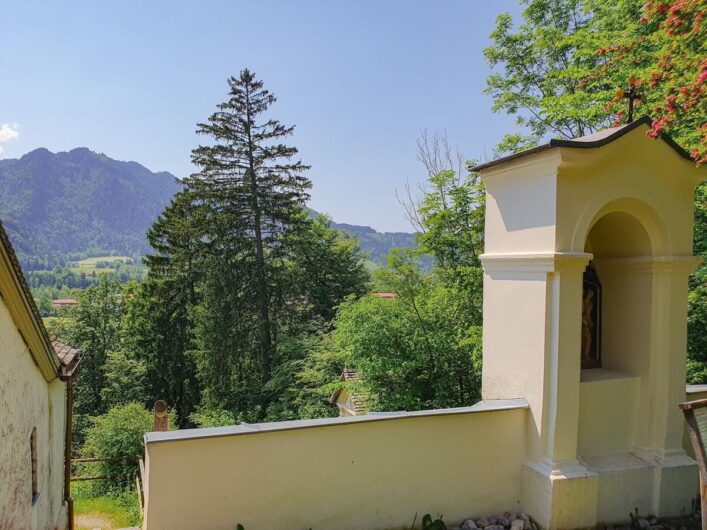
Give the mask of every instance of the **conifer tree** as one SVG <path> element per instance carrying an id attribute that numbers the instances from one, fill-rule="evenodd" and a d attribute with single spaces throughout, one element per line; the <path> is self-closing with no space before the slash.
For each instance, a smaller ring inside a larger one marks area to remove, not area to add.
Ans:
<path id="1" fill-rule="evenodd" d="M 225 231 L 213 231 L 205 236 L 216 243 L 225 243 L 237 257 L 248 298 L 256 303 L 256 339 L 261 376 L 264 383 L 270 376 L 273 353 L 273 329 L 270 312 L 270 273 L 269 252 L 276 250 L 283 234 L 301 219 L 301 210 L 309 196 L 307 192 L 312 183 L 301 174 L 309 168 L 299 160 L 294 160 L 298 150 L 281 142 L 295 129 L 266 116 L 267 110 L 277 100 L 249 70 L 245 68 L 239 76 L 228 78 L 229 92 L 228 100 L 220 104 L 207 123 L 198 124 L 198 133 L 210 137 L 213 142 L 209 145 L 202 145 L 192 151 L 192 161 L 200 170 L 187 180 L 187 189 L 206 205 L 213 217 L 212 226 L 228 227 Z"/>
<path id="2" fill-rule="evenodd" d="M 146 368 L 146 393 L 150 399 L 165 399 L 177 409 L 177 423 L 183 427 L 195 422 L 200 425 L 239 421 L 260 421 L 265 417 L 290 417 L 283 407 L 269 408 L 281 400 L 293 368 L 304 354 L 295 345 L 333 319 L 335 308 L 349 296 L 365 293 L 368 276 L 357 243 L 333 230 L 325 218 L 313 219 L 304 207 L 311 184 L 302 174 L 308 168 L 295 158 L 298 150 L 284 144 L 283 138 L 294 131 L 266 115 L 275 99 L 247 69 L 237 78 L 229 78 L 229 97 L 204 124 L 198 124 L 198 132 L 209 137 L 210 142 L 193 150 L 192 158 L 199 171 L 185 180 L 184 186 L 147 234 L 154 253 L 146 258 L 149 276 L 129 304 L 133 324 L 125 333 L 125 345 Z"/>

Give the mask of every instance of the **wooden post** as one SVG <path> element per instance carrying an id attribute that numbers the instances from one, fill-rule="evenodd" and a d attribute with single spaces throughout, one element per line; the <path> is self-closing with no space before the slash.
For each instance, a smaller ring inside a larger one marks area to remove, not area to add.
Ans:
<path id="1" fill-rule="evenodd" d="M 683 411 L 687 424 L 691 442 L 698 466 L 700 483 L 701 514 L 702 526 L 702 530 L 707 530 L 707 452 L 705 448 L 705 440 L 707 437 L 707 399 L 703 399 L 679 404 L 679 408 Z"/>
<path id="2" fill-rule="evenodd" d="M 167 402 L 164 400 L 159 400 L 155 402 L 153 410 L 154 418 L 154 431 L 168 431 L 168 425 Z"/>

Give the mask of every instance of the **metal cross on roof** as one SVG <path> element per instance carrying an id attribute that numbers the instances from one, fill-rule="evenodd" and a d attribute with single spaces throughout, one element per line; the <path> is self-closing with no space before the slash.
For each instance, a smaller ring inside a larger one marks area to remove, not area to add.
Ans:
<path id="1" fill-rule="evenodd" d="M 628 89 L 620 88 L 617 92 L 617 96 L 620 98 L 626 98 L 628 101 L 628 110 L 627 123 L 632 123 L 633 121 L 634 101 L 639 101 L 643 98 L 638 92 L 637 86 L 638 84 L 633 76 L 630 76 L 628 80 L 629 84 Z"/>

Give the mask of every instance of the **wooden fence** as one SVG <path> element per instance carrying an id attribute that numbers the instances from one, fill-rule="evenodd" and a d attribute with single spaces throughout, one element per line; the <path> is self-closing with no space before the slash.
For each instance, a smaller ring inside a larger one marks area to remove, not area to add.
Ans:
<path id="1" fill-rule="evenodd" d="M 122 456 L 120 457 L 102 457 L 80 458 L 75 458 L 71 460 L 72 465 L 76 464 L 87 463 L 110 462 L 126 462 L 130 461 L 137 462 L 143 460 L 136 456 Z M 120 479 L 129 480 L 133 478 L 133 475 L 107 475 L 85 476 L 74 476 L 72 472 L 71 480 L 72 482 L 77 481 L 108 480 Z"/>
<path id="2" fill-rule="evenodd" d="M 143 489 L 145 470 L 144 462 L 143 458 L 136 456 L 123 456 L 119 457 L 99 457 L 77 458 L 71 460 L 72 467 L 75 464 L 107 462 L 138 462 L 138 471 L 133 475 L 106 475 L 84 476 L 76 476 L 72 475 L 70 480 L 73 482 L 82 481 L 105 480 L 129 480 L 134 479 L 139 502 L 140 512 L 142 517 L 144 506 L 144 496 Z"/>

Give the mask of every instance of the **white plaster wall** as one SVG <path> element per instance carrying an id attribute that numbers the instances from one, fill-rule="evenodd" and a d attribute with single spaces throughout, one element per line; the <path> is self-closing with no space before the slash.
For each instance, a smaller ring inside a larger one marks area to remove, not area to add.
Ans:
<path id="1" fill-rule="evenodd" d="M 269 432 L 259 431 L 257 425 L 253 433 L 198 439 L 146 443 L 146 529 L 233 529 L 238 522 L 248 530 L 269 530 L 277 528 L 307 528 L 335 530 L 409 528 L 416 514 L 418 526 L 423 513 L 444 514 L 445 521 L 452 523 L 471 516 L 519 509 L 521 467 L 525 458 L 524 437 L 526 408 L 507 410 L 401 418 L 347 419 L 347 423 Z"/>
<path id="2" fill-rule="evenodd" d="M 650 368 L 651 328 L 652 285 L 650 273 L 638 271 L 631 267 L 603 267 L 601 260 L 597 260 L 596 268 L 603 286 L 602 345 L 602 367 L 647 378 Z"/>
<path id="3" fill-rule="evenodd" d="M 502 168 L 498 173 L 485 180 L 487 191 L 485 234 L 485 254 L 491 254 L 509 252 L 528 252 L 549 251 L 555 249 L 555 226 L 556 194 L 555 159 L 538 159 L 531 158 L 521 174 L 506 175 Z"/>
<path id="4" fill-rule="evenodd" d="M 63 501 L 63 448 L 65 416 L 65 385 L 58 379 L 48 384 L 39 371 L 16 328 L 5 306 L 0 298 L 0 467 L 2 474 L 0 481 L 0 528 L 35 529 L 41 530 L 67 527 L 66 513 Z M 37 428 L 38 472 L 39 499 L 32 506 L 30 437 L 33 426 Z"/>
<path id="5" fill-rule="evenodd" d="M 484 315 L 505 315 L 505 318 L 486 318 L 484 322 L 483 347 L 482 396 L 484 400 L 515 398 L 520 397 L 527 399 L 532 413 L 528 417 L 526 448 L 529 457 L 538 457 L 541 451 L 539 436 L 542 429 L 545 382 L 546 298 L 547 282 L 545 273 L 515 273 L 494 272 L 484 274 Z"/>

